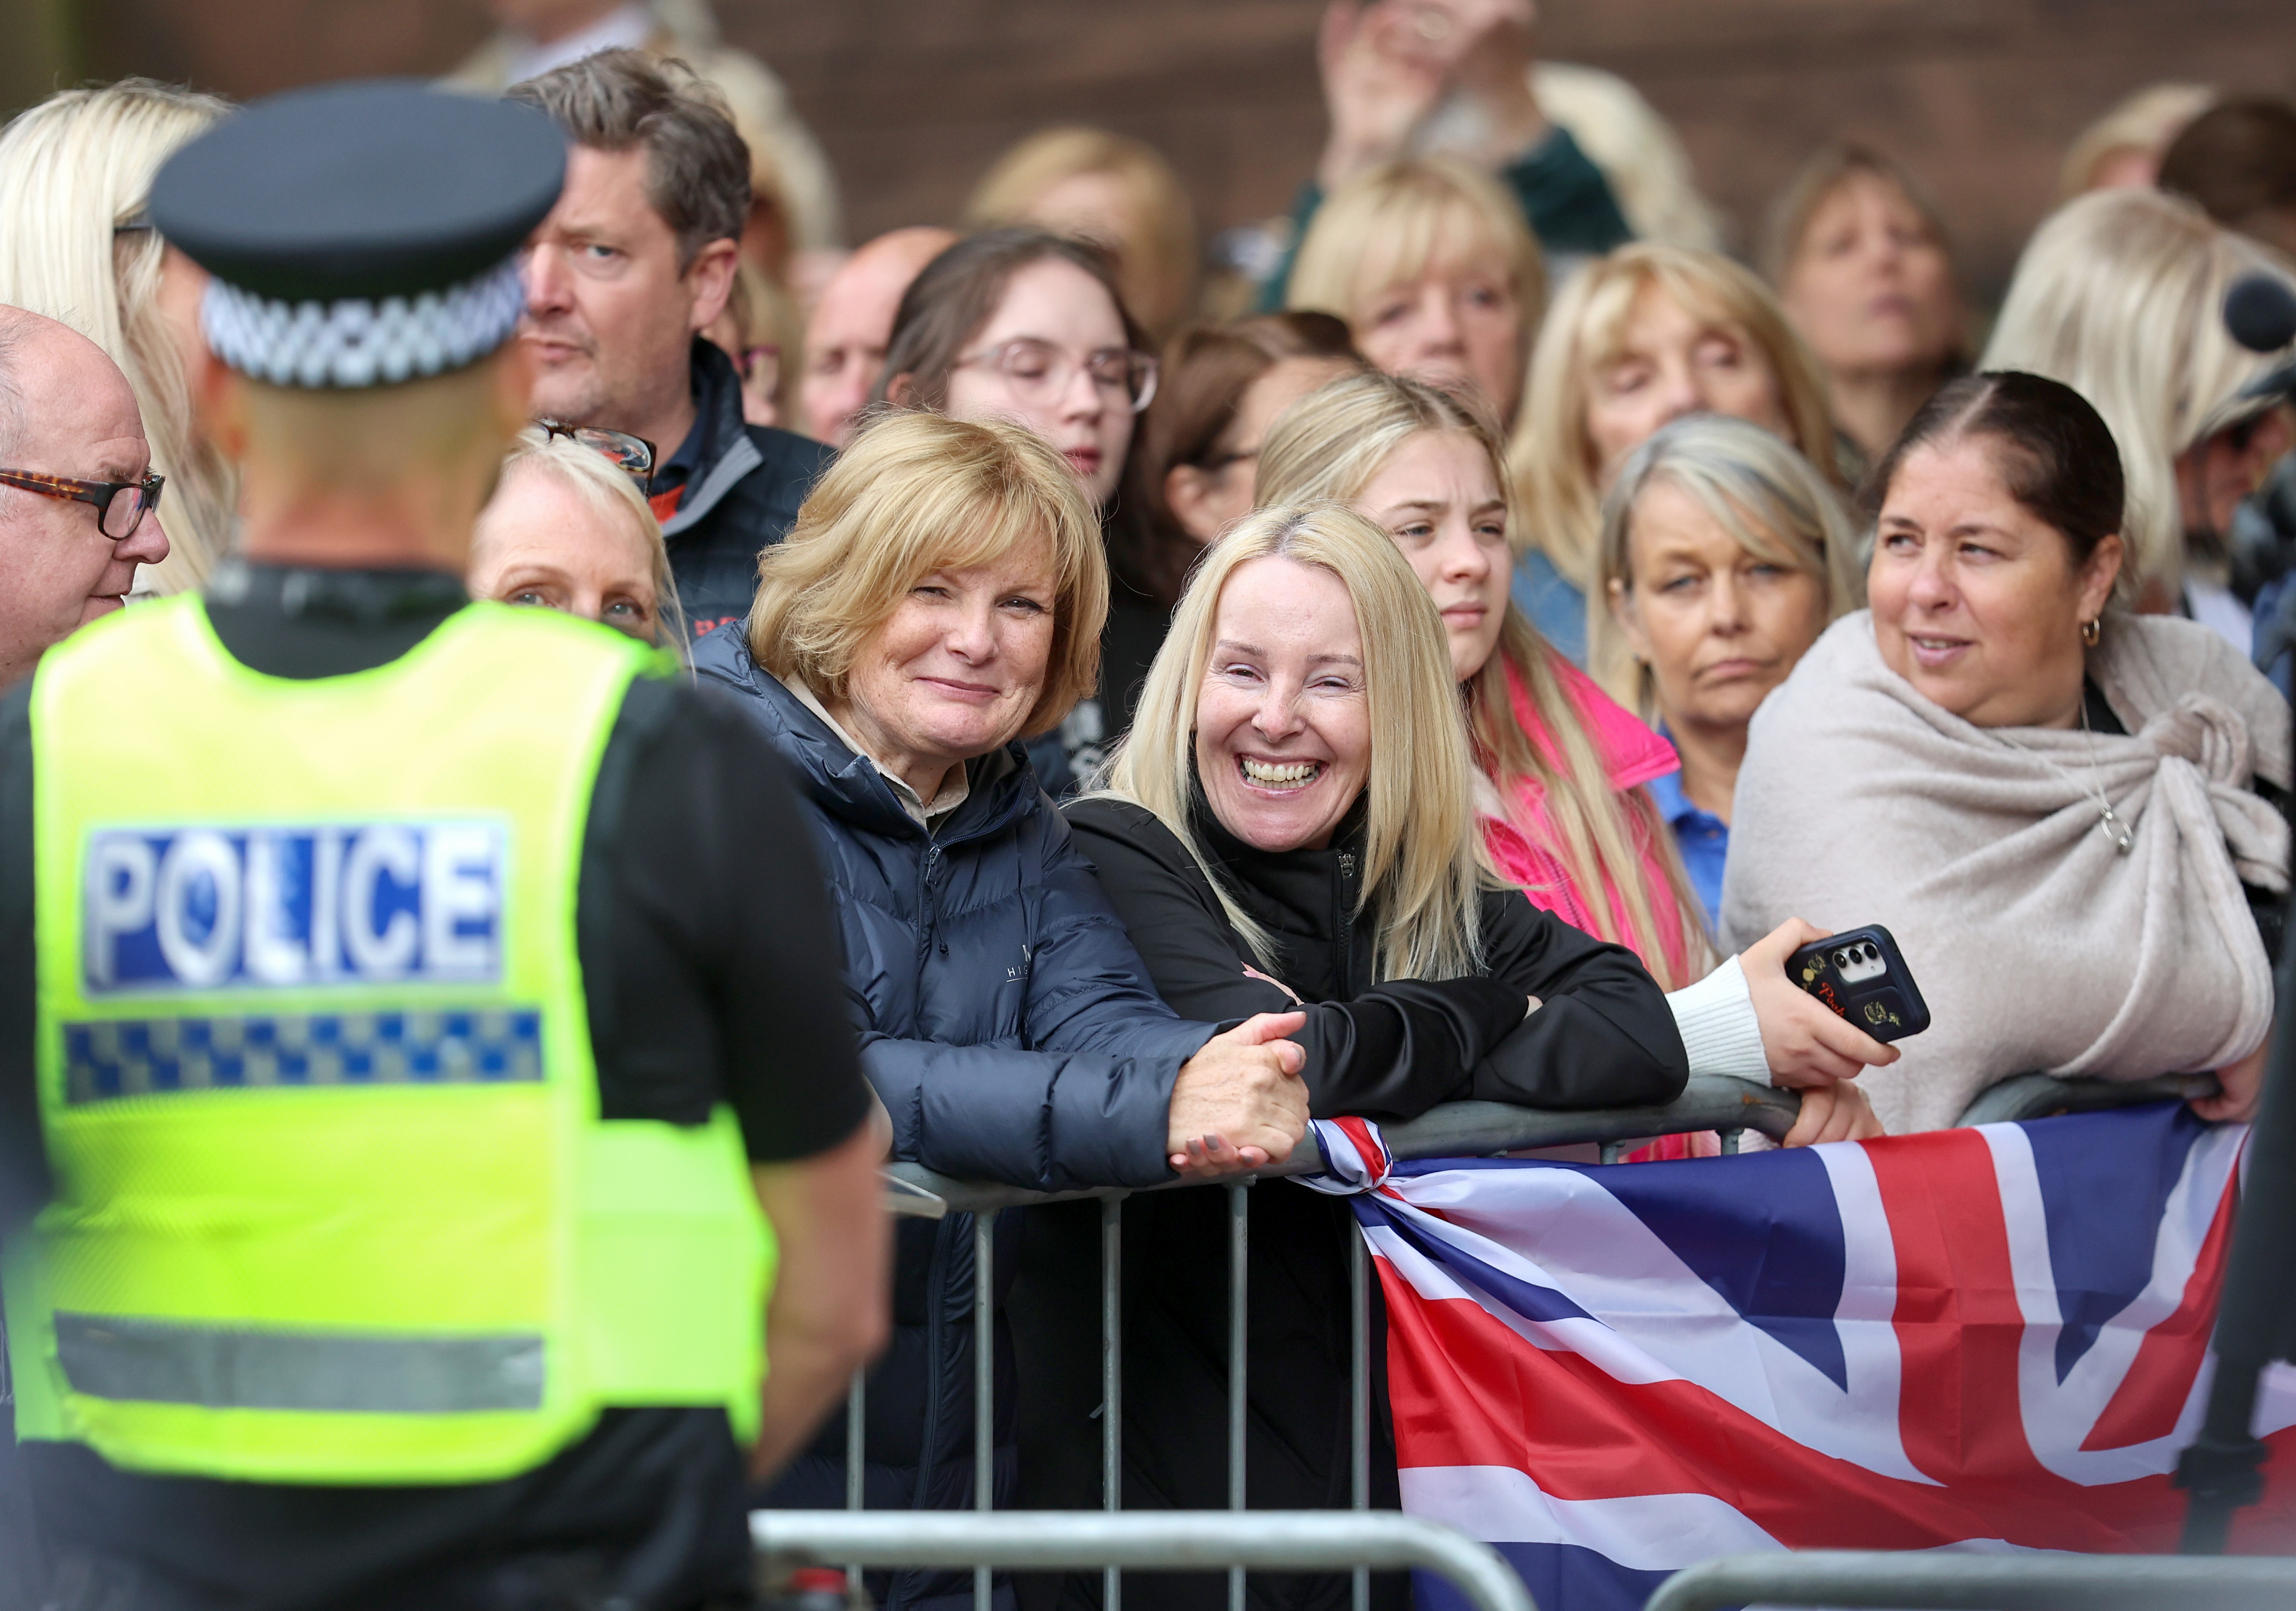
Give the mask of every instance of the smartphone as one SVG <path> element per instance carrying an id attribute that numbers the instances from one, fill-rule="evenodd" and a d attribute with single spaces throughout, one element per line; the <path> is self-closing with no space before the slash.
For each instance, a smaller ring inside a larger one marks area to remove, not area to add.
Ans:
<path id="1" fill-rule="evenodd" d="M 1924 1031 L 1930 1025 L 1930 1014 L 1912 975 L 1889 931 L 1877 925 L 1841 932 L 1794 951 L 1785 962 L 1788 977 L 1841 1017 L 1881 1042 L 1893 1042 Z"/>

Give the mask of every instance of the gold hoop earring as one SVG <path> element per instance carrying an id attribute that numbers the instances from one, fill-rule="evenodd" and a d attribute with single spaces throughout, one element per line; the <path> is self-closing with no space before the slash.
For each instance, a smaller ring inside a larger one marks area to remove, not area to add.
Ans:
<path id="1" fill-rule="evenodd" d="M 2081 636 L 2084 645 L 2092 648 L 2099 643 L 2101 637 L 2101 618 L 2092 618 L 2081 624 Z"/>

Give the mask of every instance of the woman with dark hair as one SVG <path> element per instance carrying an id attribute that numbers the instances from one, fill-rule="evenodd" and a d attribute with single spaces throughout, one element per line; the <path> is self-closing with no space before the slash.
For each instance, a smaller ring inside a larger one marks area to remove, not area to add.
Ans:
<path id="1" fill-rule="evenodd" d="M 1931 1008 L 1933 1026 L 1862 1081 L 1891 1133 L 1948 1127 L 1985 1085 L 2025 1071 L 2122 1079 L 2214 1069 L 2225 1093 L 2194 1104 L 2206 1119 L 2243 1119 L 2253 1110 L 2275 1002 L 2271 968 L 2287 879 L 2288 827 L 2274 802 L 2290 781 L 2288 707 L 2246 658 L 2205 626 L 2126 611 L 2125 480 L 2114 439 L 2096 410 L 2068 385 L 2009 371 L 1956 380 L 1924 405 L 1874 470 L 1866 499 L 1877 527 L 1866 585 L 1872 607 L 1837 620 L 1755 716 L 1737 785 L 1723 903 L 1725 941 L 1758 936 L 1792 912 L 1833 931 L 1877 921 L 1890 928 Z"/>
<path id="2" fill-rule="evenodd" d="M 1364 367 L 1343 321 L 1328 314 L 1301 310 L 1259 316 L 1226 325 L 1199 325 L 1182 331 L 1165 348 L 1157 397 L 1144 414 L 1135 466 L 1144 522 L 1127 527 L 1135 553 L 1116 552 L 1120 574 L 1128 557 L 1134 578 L 1168 612 L 1184 589 L 1186 571 L 1207 544 L 1252 509 L 1254 466 L 1267 428 L 1290 404 L 1330 380 Z"/>
<path id="3" fill-rule="evenodd" d="M 1096 247 L 1032 228 L 992 229 L 961 240 L 927 265 L 906 291 L 897 313 L 875 402 L 924 408 L 960 420 L 1008 419 L 1037 433 L 1068 462 L 1105 522 L 1127 465 L 1137 417 L 1156 394 L 1159 367 L 1140 329 L 1126 309 L 1109 261 Z M 1097 694 L 1079 701 L 1058 731 L 1032 742 L 1029 754 L 1046 789 L 1058 797 L 1098 762 L 1103 744 L 1122 720 L 1110 716 L 1110 677 Z M 1162 613 L 1128 587 L 1111 596 L 1108 637 L 1120 650 L 1145 633 L 1160 642 Z"/>

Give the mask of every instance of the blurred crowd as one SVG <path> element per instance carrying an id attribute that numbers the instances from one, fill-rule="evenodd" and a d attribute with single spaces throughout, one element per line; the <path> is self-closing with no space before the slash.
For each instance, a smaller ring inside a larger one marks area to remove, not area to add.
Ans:
<path id="1" fill-rule="evenodd" d="M 2234 285 L 2259 274 L 2296 287 L 2296 103 L 2178 84 L 2142 89 L 2078 138 L 1997 312 L 1969 305 L 1948 214 L 1890 151 L 1843 143 L 1812 152 L 1740 258 L 1665 120 L 1623 79 L 1538 57 L 1527 0 L 1337 0 L 1317 37 L 1329 135 L 1292 210 L 1207 259 L 1185 185 L 1152 146 L 1085 126 L 1032 133 L 984 173 L 953 229 L 925 219 L 847 248 L 832 169 L 767 66 L 723 41 L 699 0 L 495 0 L 502 30 L 449 82 L 540 109 L 571 142 L 566 189 L 524 255 L 530 418 L 480 520 L 465 580 L 472 597 L 570 612 L 661 647 L 759 727 L 795 773 L 834 903 L 862 1067 L 890 1118 L 893 1157 L 1047 1191 L 1223 1176 L 1286 1156 L 1312 1116 L 1409 1117 L 1467 1097 L 1562 1108 L 1663 1104 L 1693 1075 L 1734 1074 L 1802 1093 L 1793 1145 L 1943 1127 L 2007 1076 L 2214 1075 L 2201 1116 L 2244 1119 L 2257 1102 L 2288 879 L 2289 707 L 2259 667 L 2296 547 L 2288 353 L 2243 348 L 2220 316 Z M 233 447 L 199 405 L 203 272 L 153 229 L 144 200 L 161 162 L 234 109 L 194 90 L 131 81 L 58 94 L 0 134 L 0 676 L 135 596 L 200 590 L 227 573 L 246 503 Z M 1223 1205 L 1182 1191 L 1126 1207 L 1128 1505 L 1224 1505 Z M 1252 1504 L 1346 1504 L 1345 1208 L 1308 1192 L 1252 1194 Z M 1007 1215 L 997 1502 L 1074 1502 L 1097 1450 L 1096 1223 Z M 968 1252 L 947 1225 L 902 1230 L 892 1330 L 862 1438 L 871 1506 L 972 1504 Z M 1867 923 L 1891 929 L 1934 1024 L 1904 1043 L 1835 1018 L 1789 974 L 1799 947 Z M 841 1505 L 848 1432 L 832 1421 L 763 1501 Z M 1164 1574 L 1126 1584 L 1128 1603 L 1210 1604 L 1217 1583 Z M 877 1586 L 909 1605 L 955 1604 L 970 1581 L 921 1573 Z M 1712 1153 L 1695 1135 L 1648 1156 Z"/>

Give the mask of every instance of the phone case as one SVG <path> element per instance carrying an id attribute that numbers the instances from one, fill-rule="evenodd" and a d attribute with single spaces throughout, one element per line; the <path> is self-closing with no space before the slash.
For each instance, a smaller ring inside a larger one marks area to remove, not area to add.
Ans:
<path id="1" fill-rule="evenodd" d="M 1930 1026 L 1930 1013 L 1911 973 L 1888 929 L 1870 925 L 1840 933 L 1794 951 L 1785 963 L 1790 979 L 1880 1042 L 1892 1042 L 1923 1032 Z"/>

